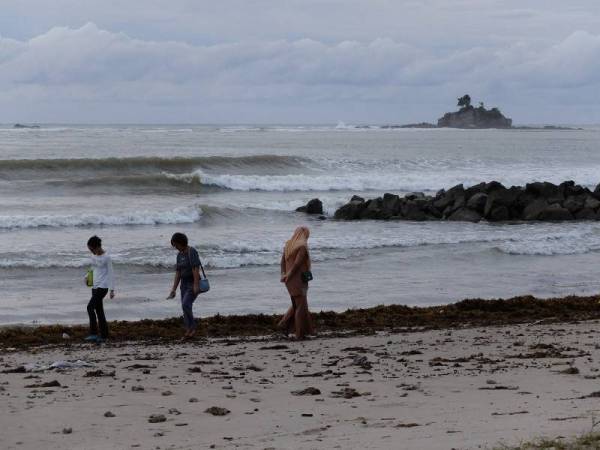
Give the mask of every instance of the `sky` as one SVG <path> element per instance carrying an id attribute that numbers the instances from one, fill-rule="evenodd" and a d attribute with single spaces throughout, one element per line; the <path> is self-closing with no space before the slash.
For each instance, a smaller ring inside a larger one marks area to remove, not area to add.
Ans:
<path id="1" fill-rule="evenodd" d="M 299 0 L 126 0 L 0 0 L 0 123 L 335 123 L 388 124 L 426 121 L 434 122 L 446 111 L 455 110 L 457 97 L 469 92 L 474 102 L 498 107 L 517 124 L 573 124 L 600 123 L 600 2 L 596 0 Z"/>

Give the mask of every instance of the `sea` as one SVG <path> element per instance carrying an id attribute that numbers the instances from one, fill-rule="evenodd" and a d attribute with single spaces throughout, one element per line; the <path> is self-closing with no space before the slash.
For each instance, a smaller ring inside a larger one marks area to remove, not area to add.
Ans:
<path id="1" fill-rule="evenodd" d="M 181 315 L 179 300 L 166 300 L 173 280 L 176 252 L 169 243 L 173 232 L 184 232 L 199 252 L 211 283 L 211 291 L 198 297 L 194 309 L 199 316 L 254 313 L 282 314 L 291 302 L 280 280 L 279 261 L 284 244 L 298 225 L 309 226 L 314 278 L 309 289 L 309 305 L 312 311 L 371 307 L 380 304 L 441 305 L 467 298 L 491 299 L 530 294 L 543 297 L 600 294 L 600 222 L 548 223 L 476 223 L 388 221 L 335 221 L 332 213 L 354 195 L 372 198 L 387 192 L 399 194 L 420 191 L 430 194 L 463 182 L 466 186 L 495 179 L 509 186 L 532 182 L 573 180 L 592 189 L 600 182 L 600 127 L 589 127 L 579 130 L 502 130 L 396 129 L 339 125 L 238 125 L 44 125 L 37 129 L 16 129 L 9 125 L 0 126 L 0 324 L 86 323 L 90 292 L 83 280 L 91 259 L 85 243 L 91 235 L 98 235 L 114 261 L 117 298 L 104 301 L 108 320 L 156 319 Z M 294 212 L 313 197 L 323 200 L 326 219 Z"/>

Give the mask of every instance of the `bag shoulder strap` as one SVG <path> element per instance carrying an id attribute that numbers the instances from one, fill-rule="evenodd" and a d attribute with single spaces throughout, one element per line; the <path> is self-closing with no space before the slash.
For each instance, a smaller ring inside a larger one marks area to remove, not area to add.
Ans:
<path id="1" fill-rule="evenodd" d="M 198 254 L 198 257 L 202 274 L 202 276 L 205 278 L 203 279 L 208 279 L 207 278 L 200 258 Z M 188 259 L 191 267 L 191 248 L 192 247 L 188 246 Z"/>

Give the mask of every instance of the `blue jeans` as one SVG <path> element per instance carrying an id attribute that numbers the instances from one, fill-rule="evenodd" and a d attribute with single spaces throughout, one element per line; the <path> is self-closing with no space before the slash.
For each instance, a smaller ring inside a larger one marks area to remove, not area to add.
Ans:
<path id="1" fill-rule="evenodd" d="M 193 304 L 197 296 L 193 291 L 193 281 L 186 281 L 182 280 L 180 285 L 181 301 L 183 313 L 183 319 L 185 328 L 189 331 L 192 331 L 196 329 L 196 323 L 193 316 Z"/>

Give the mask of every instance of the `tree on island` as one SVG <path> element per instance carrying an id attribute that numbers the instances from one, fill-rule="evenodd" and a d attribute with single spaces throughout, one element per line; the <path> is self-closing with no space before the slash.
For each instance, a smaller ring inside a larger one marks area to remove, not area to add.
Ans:
<path id="1" fill-rule="evenodd" d="M 471 99 L 470 95 L 466 94 L 465 95 L 459 98 L 458 97 L 458 102 L 457 106 L 465 108 L 465 109 L 470 108 L 471 104 Z"/>

